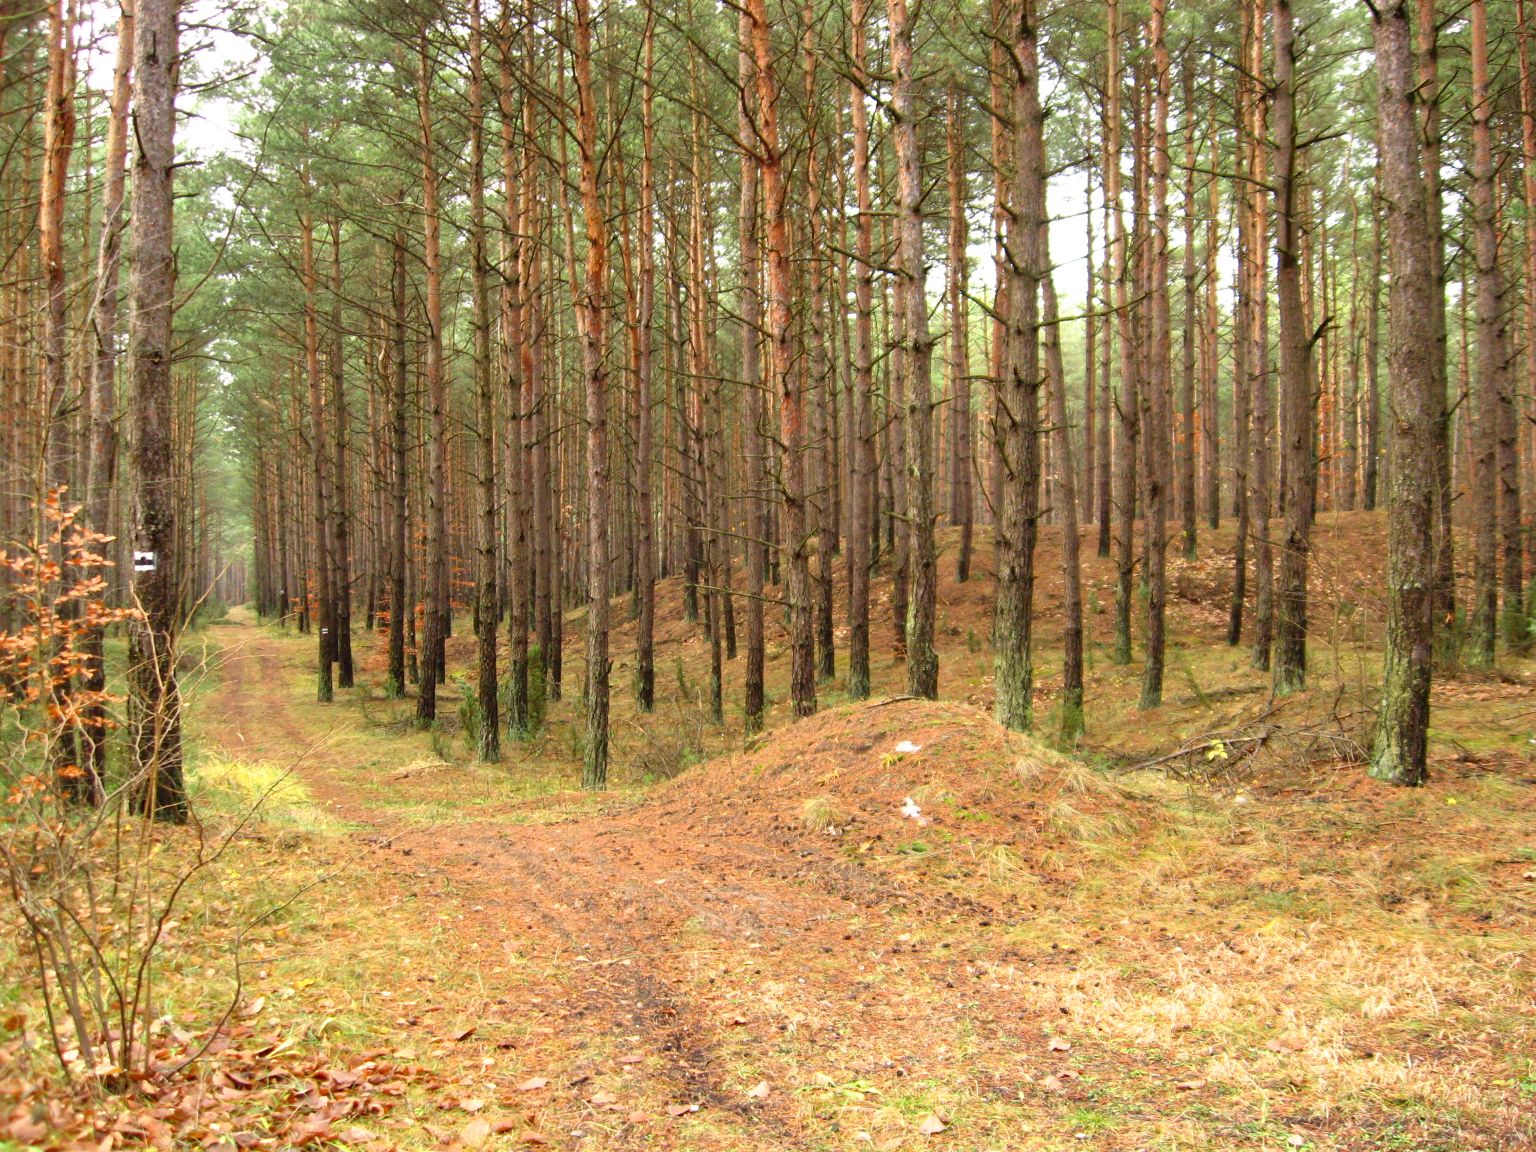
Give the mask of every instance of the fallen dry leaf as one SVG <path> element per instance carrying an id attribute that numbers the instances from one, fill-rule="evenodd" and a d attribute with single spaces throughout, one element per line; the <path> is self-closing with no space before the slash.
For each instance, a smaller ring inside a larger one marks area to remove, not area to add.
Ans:
<path id="1" fill-rule="evenodd" d="M 766 1081 L 761 1081 L 747 1090 L 746 1095 L 751 1098 L 762 1099 L 767 1098 L 771 1091 Z"/>
<path id="2" fill-rule="evenodd" d="M 699 1111 L 699 1105 L 696 1103 L 680 1104 L 669 1105 L 666 1110 L 668 1114 L 673 1117 L 679 1117 L 686 1114 Z"/>
<path id="3" fill-rule="evenodd" d="M 1039 1080 L 1039 1086 L 1048 1091 L 1061 1091 L 1064 1087 L 1064 1082 L 1058 1077 L 1053 1075 L 1049 1075 Z"/>
<path id="4" fill-rule="evenodd" d="M 523 1082 L 517 1086 L 517 1090 L 525 1092 L 536 1091 L 547 1087 L 549 1082 L 546 1077 L 536 1076 Z"/>
<path id="5" fill-rule="evenodd" d="M 483 1109 L 486 1103 L 484 1100 L 476 1098 L 459 1100 L 458 1104 L 459 1108 L 467 1112 L 474 1113 Z"/>
<path id="6" fill-rule="evenodd" d="M 454 1041 L 459 1042 L 464 1041 L 472 1037 L 476 1031 L 476 1025 L 471 1024 L 463 1027 L 450 1034 L 450 1038 Z"/>
<path id="7" fill-rule="evenodd" d="M 49 1126 L 44 1122 L 33 1120 L 30 1116 L 24 1115 L 11 1120 L 9 1126 L 10 1137 L 17 1142 L 24 1145 L 33 1144 L 39 1142 L 48 1134 Z"/>
<path id="8" fill-rule="evenodd" d="M 459 1141 L 467 1148 L 479 1148 L 489 1141 L 492 1134 L 492 1127 L 488 1120 L 482 1117 L 476 1117 L 463 1127 L 459 1134 Z"/>
<path id="9" fill-rule="evenodd" d="M 635 1064 L 643 1061 L 643 1056 L 639 1054 L 628 1054 L 617 1057 L 617 1063 L 624 1064 Z"/>
<path id="10" fill-rule="evenodd" d="M 918 1129 L 919 1133 L 930 1136 L 939 1134 L 946 1130 L 947 1124 L 940 1116 L 934 1113 L 929 1113 L 919 1122 Z"/>
<path id="11" fill-rule="evenodd" d="M 288 1130 L 286 1140 L 291 1146 L 303 1146 L 314 1142 L 325 1141 L 331 1139 L 331 1120 L 327 1117 L 319 1117 L 307 1122 L 299 1124 Z"/>
<path id="12" fill-rule="evenodd" d="M 1054 1052 L 1062 1052 L 1071 1051 L 1071 1042 L 1061 1037 L 1053 1037 L 1048 1044 L 1048 1050 Z"/>

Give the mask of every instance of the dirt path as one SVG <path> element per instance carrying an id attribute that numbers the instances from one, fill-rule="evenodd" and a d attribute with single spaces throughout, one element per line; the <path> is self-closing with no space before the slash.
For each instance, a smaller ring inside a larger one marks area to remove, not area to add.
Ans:
<path id="1" fill-rule="evenodd" d="M 357 789 L 335 751 L 314 745 L 310 704 L 276 698 L 292 680 L 294 643 L 237 624 L 228 628 L 222 682 L 203 706 L 209 730 L 231 754 L 298 763 L 311 793 L 357 830 L 347 834 L 376 893 L 396 906 L 409 903 L 456 922 L 457 954 L 443 957 L 445 997 L 456 983 L 483 985 L 482 1007 L 515 1035 L 521 1069 L 547 1079 L 549 1088 L 508 1097 L 508 1106 L 543 1105 L 535 1118 L 544 1137 L 582 1147 L 865 1148 L 882 1130 L 909 1129 L 961 1097 L 1018 1098 L 1021 1071 L 1046 1048 L 1042 1026 L 1013 1001 L 1010 989 L 1018 973 L 935 940 L 959 916 L 984 919 L 989 909 L 930 896 L 918 907 L 902 886 L 823 854 L 800 852 L 752 830 L 672 810 L 662 825 L 647 804 L 602 817 L 540 826 L 490 820 L 405 828 L 380 806 L 378 791 Z M 487 956 L 519 960 L 507 976 L 487 977 Z M 410 788 L 379 773 L 380 787 Z"/>

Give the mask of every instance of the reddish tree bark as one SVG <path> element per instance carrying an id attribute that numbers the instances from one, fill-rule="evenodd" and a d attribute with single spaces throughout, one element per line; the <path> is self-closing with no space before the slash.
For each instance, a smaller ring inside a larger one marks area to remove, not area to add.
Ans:
<path id="1" fill-rule="evenodd" d="M 790 689 L 794 714 L 807 717 L 816 711 L 814 648 L 810 594 L 803 451 L 803 406 L 800 386 L 792 363 L 790 265 L 784 163 L 779 134 L 778 86 L 772 69 L 774 57 L 765 0 L 747 0 L 746 11 L 750 19 L 757 94 L 757 136 L 760 150 L 766 235 L 768 324 L 771 387 L 779 402 L 780 486 L 783 502 L 783 542 L 787 553 L 786 592 L 789 603 L 791 659 Z"/>
<path id="2" fill-rule="evenodd" d="M 587 568 L 588 586 L 586 713 L 582 783 L 589 790 L 606 786 L 608 760 L 609 682 L 609 480 L 606 372 L 603 349 L 606 321 L 604 294 L 607 269 L 607 231 L 598 188 L 598 145 L 595 95 L 592 82 L 592 21 L 590 0 L 574 0 L 575 23 L 574 66 L 577 94 L 577 132 L 581 196 L 588 254 L 578 304 L 584 319 L 581 332 L 582 362 L 586 402 Z"/>

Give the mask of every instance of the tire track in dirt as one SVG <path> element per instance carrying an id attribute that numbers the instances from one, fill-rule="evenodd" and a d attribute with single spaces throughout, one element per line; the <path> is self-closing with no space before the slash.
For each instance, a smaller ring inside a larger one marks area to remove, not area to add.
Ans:
<path id="1" fill-rule="evenodd" d="M 637 1032 L 663 1063 L 662 1077 L 674 1085 L 685 1101 L 731 1112 L 743 1125 L 785 1141 L 800 1135 L 797 1118 L 782 1112 L 775 1100 L 751 1101 L 729 1085 L 715 1050 L 712 1022 L 687 998 L 676 995 L 662 972 L 669 957 L 653 955 L 652 942 L 641 934 L 615 926 L 622 924 L 611 907 L 602 914 L 571 915 L 563 909 L 591 909 L 590 890 L 572 889 L 561 871 L 545 866 L 531 853 L 507 861 L 501 876 L 523 880 L 529 889 L 558 899 L 530 902 L 529 909 L 539 916 L 547 931 L 583 956 L 596 943 L 618 963 L 605 962 L 602 969 L 588 968 L 588 979 L 599 979 L 597 1001 L 588 1000 L 576 1013 L 584 1016 L 591 1008 L 607 1018 L 610 1035 Z"/>
<path id="2" fill-rule="evenodd" d="M 586 960 L 602 954 L 601 1011 L 615 1030 L 636 1032 L 668 1063 L 668 1076 L 699 1103 L 736 1112 L 770 1148 L 799 1147 L 814 1132 L 804 1111 L 776 1107 L 780 1095 L 749 1105 L 718 1055 L 722 1045 L 749 1038 L 752 1049 L 762 1054 L 784 1046 L 786 1033 L 751 1004 L 755 984 L 807 985 L 799 1004 L 822 1006 L 832 1021 L 822 1033 L 808 1032 L 794 1045 L 800 1083 L 775 1088 L 803 1087 L 808 1072 L 852 1067 L 851 1080 L 903 1063 L 955 1024 L 958 999 L 972 995 L 964 961 L 923 955 L 902 942 L 924 913 L 966 914 L 981 904 L 937 900 L 911 917 L 902 911 L 869 923 L 869 909 L 909 903 L 915 894 L 870 873 L 851 884 L 841 865 L 802 860 L 793 868 L 752 838 L 669 836 L 645 838 L 644 807 L 608 820 L 594 832 L 591 821 L 515 833 L 479 824 L 461 829 L 462 848 L 541 895 L 533 904 L 544 926 Z M 1000 1076 L 982 1065 L 1013 1059 L 1022 1023 L 1033 1015 L 1005 994 L 996 994 L 972 1022 L 974 1034 L 997 1060 L 978 1061 L 974 1075 L 994 1091 Z M 671 979 L 692 927 L 730 957 L 720 968 L 735 977 L 723 999 L 713 977 L 684 981 Z M 873 950 L 902 964 L 900 1008 L 882 982 L 866 984 L 827 972 L 835 958 L 847 958 L 859 949 Z M 905 1018 L 906 1048 L 887 1051 L 893 1019 Z M 845 1064 L 825 1048 L 856 1049 L 858 1060 Z"/>

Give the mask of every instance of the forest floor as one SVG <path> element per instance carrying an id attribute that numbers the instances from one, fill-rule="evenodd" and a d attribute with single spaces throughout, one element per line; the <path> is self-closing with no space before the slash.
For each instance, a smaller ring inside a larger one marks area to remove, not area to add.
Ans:
<path id="1" fill-rule="evenodd" d="M 580 658 L 568 658 L 568 700 L 552 705 L 540 737 L 509 746 L 502 765 L 476 765 L 460 735 L 412 731 L 409 704 L 383 698 L 378 645 L 360 636 L 360 685 L 327 707 L 312 702 L 313 642 L 236 614 L 208 631 L 212 674 L 193 702 L 194 771 L 209 824 L 227 826 L 258 797 L 262 806 L 225 861 L 191 890 L 162 983 L 165 1012 L 190 1027 L 230 997 L 229 951 L 240 946 L 240 1006 L 196 1088 L 93 1130 L 178 1147 L 833 1149 L 1516 1149 L 1536 1144 L 1536 665 L 1520 661 L 1437 685 L 1431 784 L 1408 792 L 1371 784 L 1358 761 L 1378 655 L 1382 522 L 1325 516 L 1316 563 L 1311 690 L 1277 703 L 1247 655 L 1221 642 L 1231 566 L 1220 535 L 1194 561 L 1173 563 L 1169 702 L 1155 714 L 1135 709 L 1140 667 L 1108 663 L 1113 568 L 1089 559 L 1088 737 L 1070 758 L 990 721 L 987 548 L 978 549 L 977 580 L 941 586 L 941 703 L 899 698 L 902 668 L 883 651 L 873 701 L 827 700 L 815 719 L 785 724 L 786 652 L 770 645 L 771 731 L 752 743 L 703 720 L 708 646 L 682 615 L 675 581 L 659 592 L 658 714 L 639 717 L 628 693 L 628 631 L 615 638 L 615 787 L 599 797 L 575 791 Z M 1052 731 L 1059 578 L 1041 582 L 1040 730 Z M 455 668 L 467 669 L 470 640 L 454 640 Z M 567 627 L 570 654 L 579 653 L 579 613 Z M 1049 532 L 1041 563 L 1058 562 Z"/>

